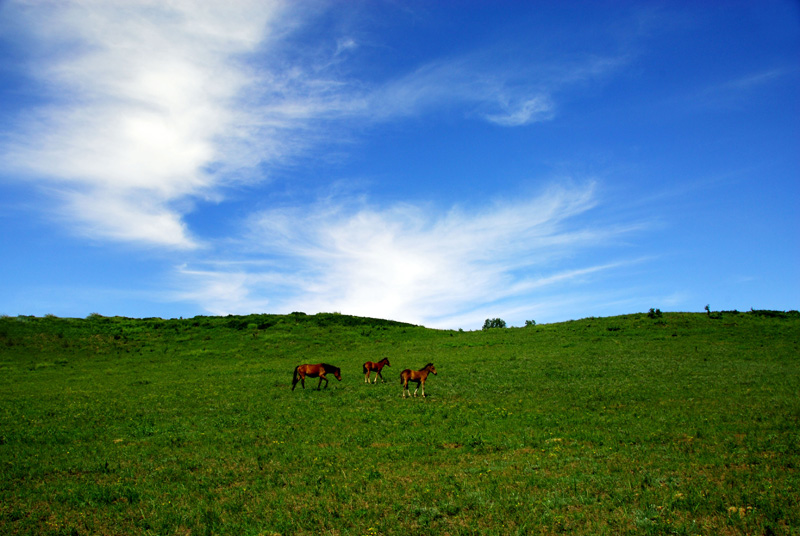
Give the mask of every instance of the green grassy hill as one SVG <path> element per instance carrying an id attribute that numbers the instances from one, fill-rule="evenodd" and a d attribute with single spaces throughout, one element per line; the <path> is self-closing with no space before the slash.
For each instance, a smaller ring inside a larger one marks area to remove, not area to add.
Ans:
<path id="1" fill-rule="evenodd" d="M 635 315 L 474 332 L 437 331 L 402 323 L 332 314 L 259 315 L 175 320 L 110 318 L 0 317 L 0 534 L 72 534 L 235 535 L 305 534 L 360 535 L 417 534 L 800 534 L 800 314 L 752 310 L 748 313 Z M 300 363 L 330 362 L 342 368 L 342 383 L 331 378 L 328 390 L 315 391 L 316 379 L 291 392 L 292 370 Z M 402 399 L 399 375 L 404 368 L 419 368 L 432 360 L 439 374 L 428 379 L 427 398 Z M 362 362 L 389 357 L 385 384 L 365 385 Z"/>

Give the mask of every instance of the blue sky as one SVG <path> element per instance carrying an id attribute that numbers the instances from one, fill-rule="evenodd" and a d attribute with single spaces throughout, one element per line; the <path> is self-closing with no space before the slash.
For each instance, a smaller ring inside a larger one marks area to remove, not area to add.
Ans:
<path id="1" fill-rule="evenodd" d="M 26 2 L 0 2 L 0 314 L 81 317 L 93 313 L 139 317 L 305 312 L 334 312 L 394 319 L 441 328 L 478 329 L 486 318 L 503 318 L 510 326 L 659 309 L 665 311 L 795 309 L 800 306 L 800 14 L 797 2 L 234 2 Z"/>

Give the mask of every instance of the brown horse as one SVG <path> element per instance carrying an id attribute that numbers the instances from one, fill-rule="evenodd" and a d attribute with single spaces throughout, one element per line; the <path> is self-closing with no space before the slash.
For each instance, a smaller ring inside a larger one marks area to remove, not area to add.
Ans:
<path id="1" fill-rule="evenodd" d="M 403 398 L 406 398 L 406 391 L 409 391 L 408 386 L 409 381 L 417 383 L 417 387 L 414 392 L 414 396 L 417 397 L 417 390 L 422 389 L 422 396 L 425 397 L 424 386 L 429 373 L 437 374 L 435 367 L 432 363 L 428 363 L 425 367 L 417 371 L 413 371 L 409 369 L 405 369 L 400 375 L 401 383 L 403 386 Z"/>
<path id="2" fill-rule="evenodd" d="M 376 363 L 370 361 L 366 362 L 363 366 L 363 371 L 365 374 L 365 383 L 369 383 L 369 378 L 371 371 L 375 371 L 375 379 L 373 383 L 377 383 L 378 377 L 380 377 L 381 381 L 385 383 L 385 381 L 381 373 L 382 368 L 385 366 L 391 366 L 389 362 L 388 358 L 384 357 L 382 360 Z"/>
<path id="3" fill-rule="evenodd" d="M 335 366 L 324 363 L 319 364 L 305 364 L 297 366 L 294 370 L 292 388 L 294 390 L 298 381 L 301 382 L 302 387 L 305 388 L 304 377 L 309 377 L 314 378 L 319 377 L 318 391 L 320 390 L 323 379 L 326 384 L 326 389 L 328 386 L 328 380 L 325 375 L 328 373 L 332 373 L 337 380 L 341 381 L 340 368 Z"/>

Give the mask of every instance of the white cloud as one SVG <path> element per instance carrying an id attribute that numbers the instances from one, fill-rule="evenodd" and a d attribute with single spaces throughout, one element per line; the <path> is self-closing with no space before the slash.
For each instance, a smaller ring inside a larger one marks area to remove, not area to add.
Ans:
<path id="1" fill-rule="evenodd" d="M 536 96 L 538 97 L 529 98 L 517 103 L 503 103 L 503 113 L 497 113 L 485 114 L 488 121 L 504 126 L 520 126 L 535 122 L 546 120 L 552 118 L 554 111 L 554 107 L 551 99 L 545 96 Z"/>
<path id="2" fill-rule="evenodd" d="M 389 81 L 365 95 L 362 101 L 365 113 L 374 120 L 386 120 L 411 115 L 451 109 L 455 107 L 465 108 L 469 115 L 482 118 L 502 126 L 516 127 L 551 119 L 555 111 L 555 106 L 550 96 L 550 90 L 540 83 L 510 84 L 512 68 L 495 65 L 486 68 L 478 59 L 466 57 L 429 63 L 408 74 Z"/>
<path id="3" fill-rule="evenodd" d="M 635 227 L 582 227 L 573 221 L 597 205 L 593 184 L 570 188 L 554 188 L 541 196 L 512 203 L 499 203 L 474 215 L 456 208 L 440 216 L 423 207 L 401 203 L 378 211 L 360 202 L 323 203 L 312 210 L 269 210 L 254 219 L 252 236 L 247 237 L 251 256 L 272 259 L 271 264 L 245 264 L 192 272 L 190 286 L 198 290 L 181 296 L 215 312 L 228 312 L 229 294 L 241 296 L 246 302 L 258 301 L 261 296 L 272 296 L 271 311 L 338 311 L 350 314 L 396 319 L 438 327 L 460 327 L 453 322 L 485 316 L 491 310 L 514 308 L 544 288 L 594 276 L 621 266 L 620 262 L 571 267 L 561 261 L 634 231 Z M 236 292 L 215 293 L 204 290 L 218 288 L 219 281 L 236 282 Z"/>
<path id="4" fill-rule="evenodd" d="M 260 312 L 275 312 L 272 308 L 272 300 L 265 298 L 253 298 L 253 291 L 263 281 L 263 277 L 242 272 L 202 270 L 191 270 L 184 265 L 178 268 L 178 275 L 189 289 L 172 293 L 167 297 L 171 301 L 190 301 L 201 303 L 206 310 L 215 315 L 242 314 L 250 314 Z"/>
<path id="5" fill-rule="evenodd" d="M 240 2 L 225 5 L 191 1 L 118 3 L 99 1 L 6 5 L 4 15 L 12 17 L 29 30 L 39 51 L 30 70 L 46 90 L 49 103 L 26 115 L 2 151 L 2 161 L 11 170 L 28 177 L 53 183 L 65 198 L 64 213 L 86 232 L 108 238 L 185 248 L 198 245 L 170 203 L 186 196 L 208 195 L 218 179 L 205 170 L 212 164 L 231 157 L 222 153 L 240 133 L 238 100 L 254 79 L 237 58 L 256 49 L 264 37 L 267 26 L 280 13 L 280 3 Z M 241 159 L 233 167 L 249 164 L 255 157 L 233 150 Z"/>
<path id="6" fill-rule="evenodd" d="M 336 50 L 333 57 L 337 57 L 349 51 L 357 49 L 359 45 L 353 38 L 346 37 L 338 40 Z"/>
<path id="7" fill-rule="evenodd" d="M 66 211 L 80 216 L 74 226 L 87 236 L 167 246 L 182 249 L 194 245 L 187 242 L 188 231 L 176 212 L 170 209 L 166 204 L 153 199 L 149 194 L 140 200 L 134 192 L 128 192 L 123 196 L 116 192 L 100 192 L 95 189 L 89 193 L 72 191 L 64 194 Z"/>

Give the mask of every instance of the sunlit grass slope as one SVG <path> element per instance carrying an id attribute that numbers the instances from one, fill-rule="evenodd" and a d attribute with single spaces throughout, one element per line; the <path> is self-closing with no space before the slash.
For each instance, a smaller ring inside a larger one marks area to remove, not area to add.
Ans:
<path id="1" fill-rule="evenodd" d="M 333 314 L 197 318 L 181 320 L 105 318 L 70 319 L 21 317 L 0 319 L 0 534 L 193 534 L 340 534 L 344 535 L 433 534 L 800 534 L 800 315 L 757 311 L 747 313 L 636 315 L 475 332 L 438 331 L 399 323 Z M 292 369 L 300 363 L 330 362 L 342 368 L 343 381 L 317 392 L 315 379 L 291 392 Z M 426 383 L 428 398 L 402 399 L 399 375 L 404 368 L 419 368 L 432 361 L 439 372 Z M 361 371 L 362 362 L 389 357 L 385 384 L 365 385 Z"/>

